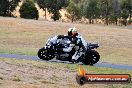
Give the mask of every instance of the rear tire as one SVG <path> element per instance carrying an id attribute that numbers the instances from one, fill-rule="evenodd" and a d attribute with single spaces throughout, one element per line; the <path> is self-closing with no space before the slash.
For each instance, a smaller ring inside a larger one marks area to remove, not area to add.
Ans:
<path id="1" fill-rule="evenodd" d="M 52 53 L 48 52 L 49 51 L 44 48 L 42 48 L 40 49 L 39 50 L 37 54 L 40 59 L 45 60 L 50 60 L 54 58 L 54 54 L 53 56 Z"/>
<path id="2" fill-rule="evenodd" d="M 98 62 L 100 58 L 100 56 L 98 52 L 94 50 L 88 50 L 86 53 L 85 60 L 82 62 L 86 65 L 92 65 Z"/>

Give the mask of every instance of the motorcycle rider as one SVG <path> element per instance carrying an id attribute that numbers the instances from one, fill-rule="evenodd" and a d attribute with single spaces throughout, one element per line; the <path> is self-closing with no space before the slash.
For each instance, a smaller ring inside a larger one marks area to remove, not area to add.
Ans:
<path id="1" fill-rule="evenodd" d="M 69 28 L 68 31 L 68 36 L 71 42 L 69 46 L 70 47 L 64 48 L 63 49 L 64 52 L 69 52 L 74 48 L 76 51 L 72 57 L 71 62 L 75 63 L 79 61 L 78 60 L 84 53 L 85 55 L 86 49 L 86 48 L 83 43 L 81 37 L 78 33 L 75 27 L 71 28 Z"/>

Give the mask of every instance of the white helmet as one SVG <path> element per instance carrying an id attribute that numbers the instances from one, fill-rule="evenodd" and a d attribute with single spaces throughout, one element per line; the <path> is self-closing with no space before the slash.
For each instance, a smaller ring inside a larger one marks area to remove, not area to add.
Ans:
<path id="1" fill-rule="evenodd" d="M 75 27 L 71 28 L 69 28 L 68 31 L 68 35 L 70 36 L 77 33 L 77 31 Z"/>

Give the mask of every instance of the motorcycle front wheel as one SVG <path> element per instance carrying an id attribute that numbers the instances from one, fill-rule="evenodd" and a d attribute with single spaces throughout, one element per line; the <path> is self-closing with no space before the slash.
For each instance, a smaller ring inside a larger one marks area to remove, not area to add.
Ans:
<path id="1" fill-rule="evenodd" d="M 86 53 L 85 60 L 84 58 L 83 64 L 88 65 L 92 65 L 98 62 L 100 58 L 100 56 L 98 52 L 94 50 L 88 50 Z"/>
<path id="2" fill-rule="evenodd" d="M 54 55 L 44 48 L 43 48 L 39 49 L 39 50 L 37 54 L 40 59 L 45 60 L 50 60 L 54 58 Z"/>

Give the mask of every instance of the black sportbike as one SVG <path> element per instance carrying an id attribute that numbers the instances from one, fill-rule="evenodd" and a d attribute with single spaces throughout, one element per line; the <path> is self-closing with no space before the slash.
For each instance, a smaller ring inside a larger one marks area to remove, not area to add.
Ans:
<path id="1" fill-rule="evenodd" d="M 53 36 L 55 37 L 50 37 L 47 41 L 45 46 L 40 49 L 39 49 L 38 53 L 38 57 L 43 60 L 50 60 L 54 58 L 56 58 L 58 60 L 64 61 L 68 61 L 70 62 L 72 58 L 73 54 L 74 56 L 75 51 L 74 47 L 71 51 L 72 52 L 63 52 L 58 49 L 62 48 L 67 47 L 70 45 L 71 41 L 67 38 L 66 37 L 64 38 L 58 38 L 58 36 Z M 98 52 L 93 49 L 95 49 L 99 47 L 99 45 L 97 44 L 93 44 L 85 42 L 83 38 L 81 36 L 82 41 L 83 39 L 83 44 L 84 44 L 87 50 L 84 55 L 83 55 L 79 58 L 77 62 L 81 62 L 86 65 L 92 65 L 98 62 L 100 58 L 100 56 Z"/>

